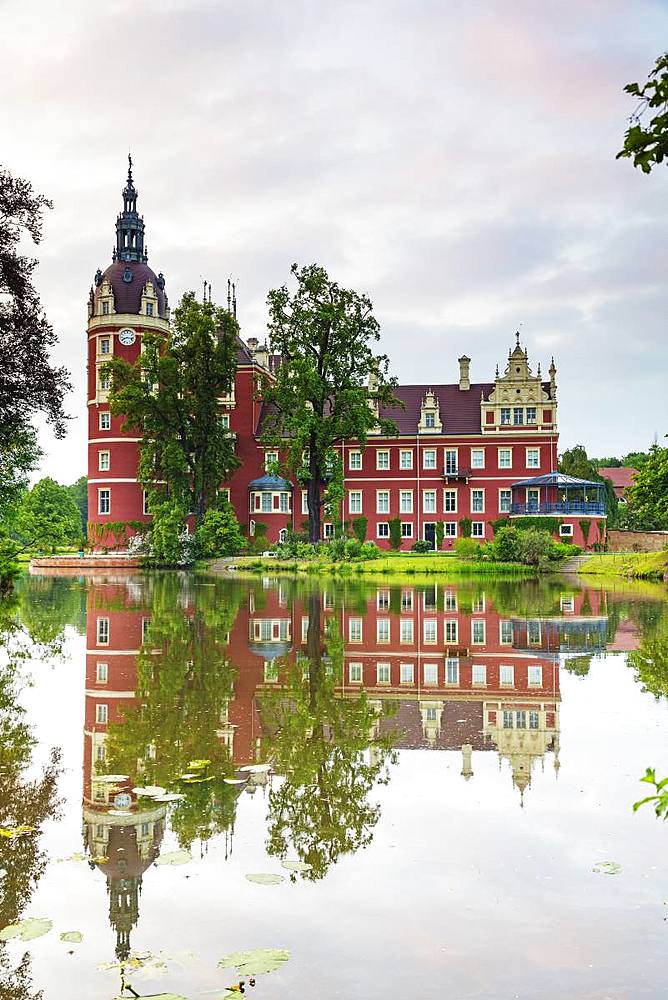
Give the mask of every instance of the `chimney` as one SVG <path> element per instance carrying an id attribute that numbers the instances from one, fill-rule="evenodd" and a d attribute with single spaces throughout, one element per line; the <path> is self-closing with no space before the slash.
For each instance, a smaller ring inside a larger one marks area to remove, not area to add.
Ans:
<path id="1" fill-rule="evenodd" d="M 459 384 L 459 390 L 466 391 L 470 389 L 470 379 L 469 368 L 471 360 L 470 358 L 464 355 L 458 359 L 460 369 Z"/>

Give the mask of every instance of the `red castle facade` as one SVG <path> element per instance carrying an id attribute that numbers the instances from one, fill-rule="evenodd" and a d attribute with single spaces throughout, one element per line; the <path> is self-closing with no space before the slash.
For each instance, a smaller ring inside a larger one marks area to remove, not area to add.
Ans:
<path id="1" fill-rule="evenodd" d="M 558 438 L 556 368 L 552 360 L 546 381 L 532 367 L 518 335 L 503 372 L 487 382 L 470 382 L 470 358 L 459 357 L 459 379 L 455 384 L 401 385 L 395 393 L 405 408 L 380 413 L 395 420 L 398 432 L 391 436 L 372 434 L 363 450 L 356 441 L 344 442 L 339 449 L 345 477 L 344 522 L 361 516 L 368 518 L 367 537 L 383 548 L 389 548 L 389 519 L 400 517 L 403 550 L 422 538 L 436 545 L 436 523 L 443 522 L 443 549 L 450 549 L 462 532 L 462 519 L 471 520 L 471 537 L 490 541 L 495 519 L 528 516 L 558 517 L 560 537 L 586 547 L 604 541 L 605 509 L 598 486 L 556 475 Z M 136 433 L 121 431 L 122 417 L 111 417 L 108 406 L 108 383 L 103 366 L 113 354 L 134 362 L 139 356 L 144 332 L 169 332 L 169 310 L 164 277 L 148 268 L 143 219 L 137 214 L 137 194 L 130 169 L 123 193 L 124 207 L 118 218 L 112 265 L 96 274 L 88 305 L 89 521 L 93 538 L 103 538 L 105 526 L 131 521 L 151 521 L 137 475 L 140 439 Z M 261 375 L 271 378 L 277 359 L 256 339 L 238 340 L 236 377 L 233 391 L 220 407 L 234 440 L 240 464 L 224 488 L 240 520 L 252 536 L 259 522 L 265 524 L 268 543 L 280 541 L 290 527 L 299 530 L 307 516 L 306 492 L 296 483 L 267 474 L 280 456 L 262 445 L 263 401 L 256 395 Z M 333 524 L 323 523 L 323 538 L 333 535 Z"/>

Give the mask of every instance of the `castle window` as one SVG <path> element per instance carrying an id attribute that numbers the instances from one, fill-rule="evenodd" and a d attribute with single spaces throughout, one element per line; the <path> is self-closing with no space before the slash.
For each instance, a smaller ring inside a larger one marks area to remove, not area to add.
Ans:
<path id="1" fill-rule="evenodd" d="M 102 315 L 109 315 L 109 302 L 107 301 L 103 301 L 102 304 Z"/>
<path id="2" fill-rule="evenodd" d="M 362 455 L 361 451 L 349 451 L 349 469 L 352 471 L 360 471 L 362 468 Z"/>
<path id="3" fill-rule="evenodd" d="M 473 469 L 483 469 L 485 464 L 484 459 L 484 449 L 471 449 L 471 465 Z"/>
<path id="4" fill-rule="evenodd" d="M 98 489 L 98 514 L 110 514 L 110 489 Z"/>
<path id="5" fill-rule="evenodd" d="M 537 416 L 535 407 L 528 407 L 526 411 L 526 420 L 527 424 L 536 424 L 537 421 L 536 416 Z"/>
<path id="6" fill-rule="evenodd" d="M 389 490 L 380 490 L 376 492 L 376 509 L 377 513 L 389 513 L 390 509 L 390 495 Z"/>
<path id="7" fill-rule="evenodd" d="M 270 471 L 278 462 L 278 451 L 267 451 L 265 454 L 265 459 L 264 463 L 265 471 Z"/>
<path id="8" fill-rule="evenodd" d="M 106 355 L 110 354 L 110 337 L 102 337 L 99 341 L 99 348 L 100 354 Z"/>
<path id="9" fill-rule="evenodd" d="M 513 425 L 524 425 L 524 409 L 521 407 L 514 407 L 513 410 Z"/>
<path id="10" fill-rule="evenodd" d="M 400 663 L 400 684 L 414 684 L 414 663 Z"/>
<path id="11" fill-rule="evenodd" d="M 349 491 L 349 513 L 354 514 L 354 513 L 361 514 L 362 512 L 362 491 Z"/>
<path id="12" fill-rule="evenodd" d="M 329 522 L 325 522 L 323 525 L 323 538 L 326 540 L 332 539 L 334 536 L 334 527 L 333 523 Z"/>
<path id="13" fill-rule="evenodd" d="M 435 416 L 433 412 L 428 412 L 425 417 L 425 426 L 431 429 L 435 427 Z"/>
<path id="14" fill-rule="evenodd" d="M 249 536 L 254 538 L 255 534 L 256 524 L 255 520 L 251 519 L 249 522 Z"/>
<path id="15" fill-rule="evenodd" d="M 539 448 L 526 448 L 526 468 L 539 468 L 540 464 L 539 455 Z"/>
<path id="16" fill-rule="evenodd" d="M 499 489 L 499 513 L 509 513 L 511 509 L 512 495 L 512 491 L 509 489 Z"/>
<path id="17" fill-rule="evenodd" d="M 423 452 L 423 469 L 436 469 L 436 451 L 433 449 L 428 449 Z"/>
<path id="18" fill-rule="evenodd" d="M 507 469 L 512 467 L 512 450 L 508 448 L 500 448 L 498 451 L 498 465 L 499 469 Z"/>
<path id="19" fill-rule="evenodd" d="M 458 624 L 457 620 L 446 620 L 444 623 L 445 632 L 445 636 L 444 636 L 446 644 L 456 644 L 458 640 Z"/>
<path id="20" fill-rule="evenodd" d="M 458 467 L 458 454 L 457 450 L 451 449 L 447 449 L 445 452 L 445 473 L 451 475 L 457 473 Z"/>
<path id="21" fill-rule="evenodd" d="M 390 620 L 385 618 L 379 618 L 377 621 L 377 643 L 386 644 L 390 642 Z"/>
<path id="22" fill-rule="evenodd" d="M 110 430 L 111 426 L 111 415 L 109 411 L 101 411 L 99 414 L 99 430 Z"/>
<path id="23" fill-rule="evenodd" d="M 542 667 L 538 665 L 528 667 L 528 680 L 529 686 L 542 686 Z"/>
<path id="24" fill-rule="evenodd" d="M 229 430 L 229 414 L 222 414 L 219 419 L 221 428 L 225 430 Z"/>
<path id="25" fill-rule="evenodd" d="M 108 664 L 103 662 L 98 662 L 96 665 L 96 683 L 107 683 L 108 679 Z"/>
<path id="26" fill-rule="evenodd" d="M 400 643 L 413 643 L 414 639 L 414 624 L 412 619 L 400 619 Z"/>
<path id="27" fill-rule="evenodd" d="M 473 620 L 472 623 L 471 635 L 472 643 L 482 645 L 485 643 L 485 620 Z"/>
<path id="28" fill-rule="evenodd" d="M 280 495 L 279 506 L 280 512 L 285 513 L 289 513 L 289 494 L 286 492 L 282 492 Z"/>
<path id="29" fill-rule="evenodd" d="M 351 662 L 349 665 L 349 679 L 350 683 L 362 683 L 362 662 Z"/>
<path id="30" fill-rule="evenodd" d="M 514 686 L 514 667 L 511 665 L 500 665 L 500 684 L 503 686 Z"/>
<path id="31" fill-rule="evenodd" d="M 484 489 L 471 489 L 471 513 L 480 513 L 484 512 Z"/>
<path id="32" fill-rule="evenodd" d="M 529 711 L 529 728 L 536 730 L 539 728 L 539 715 L 537 711 Z"/>
<path id="33" fill-rule="evenodd" d="M 456 658 L 450 657 L 446 659 L 446 683 L 455 685 L 459 683 L 459 660 Z"/>
<path id="34" fill-rule="evenodd" d="M 400 468 L 403 470 L 409 470 L 413 468 L 413 454 L 412 450 L 403 450 L 403 448 L 400 452 Z"/>
<path id="35" fill-rule="evenodd" d="M 349 618 L 349 642 L 361 643 L 362 639 L 362 618 Z"/>
<path id="36" fill-rule="evenodd" d="M 98 467 L 99 471 L 109 471 L 110 467 L 110 452 L 105 450 L 106 451 L 100 451 L 98 455 Z"/>
<path id="37" fill-rule="evenodd" d="M 457 533 L 457 522 L 444 522 L 444 537 L 456 537 Z"/>
<path id="38" fill-rule="evenodd" d="M 110 384 L 110 377 L 108 372 L 101 372 L 99 376 L 99 387 L 101 392 L 105 392 L 109 390 Z"/>
<path id="39" fill-rule="evenodd" d="M 405 491 L 403 489 L 400 493 L 400 513 L 413 513 L 413 491 L 409 490 Z"/>
<path id="40" fill-rule="evenodd" d="M 511 413 L 510 408 L 505 407 L 500 410 L 501 425 L 510 425 L 511 421 Z"/>
<path id="41" fill-rule="evenodd" d="M 500 621 L 500 643 L 507 645 L 512 644 L 513 638 L 512 621 Z"/>
<path id="42" fill-rule="evenodd" d="M 388 470 L 390 467 L 390 462 L 389 451 L 385 450 L 378 450 L 376 453 L 376 466 L 377 470 Z"/>
<path id="43" fill-rule="evenodd" d="M 436 513 L 436 490 L 423 490 L 423 513 Z"/>
<path id="44" fill-rule="evenodd" d="M 401 594 L 401 608 L 402 612 L 411 612 L 413 609 L 413 590 L 403 590 Z"/>
<path id="45" fill-rule="evenodd" d="M 476 522 L 472 522 L 472 538 L 484 538 L 484 529 L 485 527 L 484 522 Z"/>
<path id="46" fill-rule="evenodd" d="M 149 302 L 147 303 L 146 304 L 146 315 L 149 316 L 153 316 L 153 303 Z"/>
<path id="47" fill-rule="evenodd" d="M 472 668 L 472 684 L 478 686 L 478 685 L 483 686 L 486 684 L 486 665 L 476 665 L 474 664 Z"/>
<path id="48" fill-rule="evenodd" d="M 269 492 L 261 492 L 261 510 L 263 513 L 272 512 L 272 494 Z"/>
<path id="49" fill-rule="evenodd" d="M 423 623 L 423 636 L 425 644 L 437 644 L 437 621 L 434 619 L 426 619 Z"/>
<path id="50" fill-rule="evenodd" d="M 377 684 L 390 684 L 390 663 L 377 663 Z"/>
<path id="51" fill-rule="evenodd" d="M 379 522 L 377 525 L 377 538 L 389 538 L 390 534 L 389 529 L 389 522 Z"/>
<path id="52" fill-rule="evenodd" d="M 97 619 L 96 626 L 96 640 L 98 645 L 108 645 L 110 632 L 109 625 L 109 619 L 105 617 L 101 617 Z"/>
<path id="53" fill-rule="evenodd" d="M 309 513 L 308 508 L 308 495 L 306 490 L 301 490 L 302 498 L 301 513 L 306 516 Z"/>
<path id="54" fill-rule="evenodd" d="M 424 685 L 436 686 L 438 682 L 438 663 L 425 663 L 423 669 Z"/>
<path id="55" fill-rule="evenodd" d="M 450 513 L 457 512 L 457 490 L 444 490 L 444 512 Z"/>
<path id="56" fill-rule="evenodd" d="M 401 538 L 413 538 L 413 527 L 412 523 L 408 522 L 401 522 Z"/>
<path id="57" fill-rule="evenodd" d="M 96 722 L 100 724 L 106 724 L 108 720 L 108 708 L 107 704 L 97 704 L 96 707 Z"/>

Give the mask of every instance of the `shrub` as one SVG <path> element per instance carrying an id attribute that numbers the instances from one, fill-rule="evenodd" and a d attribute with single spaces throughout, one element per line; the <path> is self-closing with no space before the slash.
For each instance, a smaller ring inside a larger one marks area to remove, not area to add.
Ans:
<path id="1" fill-rule="evenodd" d="M 541 566 L 549 559 L 554 545 L 551 535 L 546 531 L 534 529 L 530 529 L 520 533 L 519 550 L 519 559 L 523 564 L 535 566 Z"/>
<path id="2" fill-rule="evenodd" d="M 393 550 L 399 550 L 402 538 L 401 533 L 401 518 L 397 516 L 389 520 L 390 545 Z"/>
<path id="3" fill-rule="evenodd" d="M 493 535 L 496 536 L 497 531 L 503 528 L 510 526 L 511 523 L 509 517 L 501 517 L 503 518 L 496 519 L 489 522 L 492 529 Z"/>
<path id="4" fill-rule="evenodd" d="M 380 553 L 378 546 L 372 541 L 368 541 L 361 544 L 360 558 L 366 560 L 379 558 Z"/>
<path id="5" fill-rule="evenodd" d="M 588 519 L 582 519 L 578 522 L 581 529 L 585 545 L 587 546 L 592 522 Z"/>
<path id="6" fill-rule="evenodd" d="M 246 542 L 242 535 L 233 507 L 228 502 L 221 502 L 219 508 L 209 509 L 204 515 L 195 533 L 201 556 L 205 558 L 234 555 L 242 551 L 245 546 Z"/>
<path id="7" fill-rule="evenodd" d="M 0 596 L 5 596 L 11 592 L 14 582 L 21 572 L 17 561 L 18 547 L 9 537 L 7 532 L 4 528 L 0 527 Z"/>
<path id="8" fill-rule="evenodd" d="M 454 548 L 457 556 L 463 559 L 476 559 L 480 558 L 481 552 L 481 547 L 480 543 L 471 538 L 459 538 L 455 541 Z"/>
<path id="9" fill-rule="evenodd" d="M 362 516 L 354 518 L 351 523 L 353 533 L 355 537 L 361 544 L 365 542 L 366 538 L 368 521 L 367 517 Z"/>
<path id="10" fill-rule="evenodd" d="M 411 550 L 416 553 L 425 553 L 433 551 L 433 547 L 429 541 L 421 539 L 417 539 L 412 545 Z"/>
<path id="11" fill-rule="evenodd" d="M 472 519 L 468 517 L 460 518 L 459 525 L 462 537 L 467 538 L 471 538 L 472 528 Z"/>
<path id="12" fill-rule="evenodd" d="M 517 529 L 513 527 L 502 527 L 496 532 L 493 547 L 494 558 L 498 561 L 505 562 L 514 562 L 520 560 L 520 544 L 521 532 Z"/>
<path id="13" fill-rule="evenodd" d="M 371 543 L 361 543 L 357 537 L 346 539 L 343 544 L 343 549 L 345 557 L 348 560 L 358 559 L 360 557 L 363 547 Z"/>
<path id="14" fill-rule="evenodd" d="M 581 554 L 582 550 L 580 546 L 571 543 L 553 542 L 552 549 L 549 558 L 555 560 L 566 559 Z"/>
<path id="15" fill-rule="evenodd" d="M 435 535 L 436 547 L 437 551 L 441 551 L 443 546 L 444 534 L 444 523 L 441 521 L 437 521 L 435 529 Z"/>
<path id="16" fill-rule="evenodd" d="M 341 538 L 335 538 L 330 541 L 326 547 L 326 555 L 334 562 L 342 561 L 346 556 L 346 546 L 348 540 Z"/>

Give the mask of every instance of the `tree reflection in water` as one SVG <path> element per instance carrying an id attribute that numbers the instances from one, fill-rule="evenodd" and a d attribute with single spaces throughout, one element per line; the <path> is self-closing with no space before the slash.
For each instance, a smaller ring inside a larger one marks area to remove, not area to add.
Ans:
<path id="1" fill-rule="evenodd" d="M 48 641 L 43 644 L 44 630 L 31 631 L 21 619 L 19 597 L 13 597 L 0 602 L 0 785 L 0 827 L 7 831 L 21 827 L 29 828 L 26 833 L 16 837 L 0 836 L 0 928 L 15 923 L 20 919 L 47 864 L 47 856 L 40 846 L 40 828 L 44 821 L 56 815 L 59 751 L 52 750 L 50 761 L 38 779 L 26 780 L 36 741 L 25 719 L 25 712 L 18 702 L 24 680 L 21 673 L 21 662 L 27 658 L 52 657 L 60 648 L 62 629 L 47 628 Z M 13 966 L 4 944 L 0 944 L 0 996 L 5 1000 L 39 1000 L 43 994 L 33 989 L 29 953 L 25 953 L 17 965 Z"/>
<path id="2" fill-rule="evenodd" d="M 364 692 L 349 698 L 334 693 L 342 673 L 344 647 L 337 621 L 330 619 L 322 635 L 319 591 L 313 591 L 308 599 L 307 659 L 281 663 L 286 678 L 283 686 L 262 696 L 262 716 L 268 732 L 264 742 L 265 753 L 273 762 L 274 770 L 285 778 L 273 784 L 268 797 L 268 853 L 283 860 L 294 851 L 298 859 L 312 867 L 304 876 L 313 880 L 321 879 L 341 855 L 353 853 L 371 842 L 380 814 L 380 804 L 368 801 L 373 786 L 389 781 L 388 763 L 392 760 L 391 736 L 378 736 L 379 705 L 370 701 Z"/>

